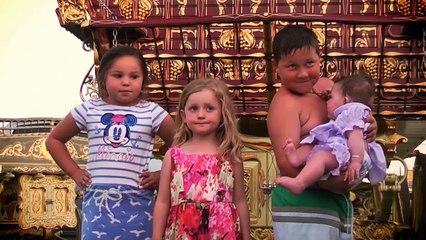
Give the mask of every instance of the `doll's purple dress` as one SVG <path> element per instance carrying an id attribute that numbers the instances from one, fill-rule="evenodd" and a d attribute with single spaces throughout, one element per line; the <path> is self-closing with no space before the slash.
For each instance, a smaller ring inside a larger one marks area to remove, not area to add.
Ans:
<path id="1" fill-rule="evenodd" d="M 336 158 L 339 164 L 340 165 L 329 173 L 334 176 L 340 175 L 340 168 L 349 164 L 351 155 L 348 146 L 348 140 L 346 136 L 347 132 L 352 130 L 357 127 L 366 131 L 368 124 L 364 120 L 366 116 L 368 116 L 371 110 L 368 106 L 360 103 L 352 102 L 354 103 L 348 103 L 336 109 L 334 113 L 335 120 L 331 120 L 327 123 L 318 126 L 312 129 L 307 137 L 301 141 L 301 144 L 312 144 L 314 146 L 307 161 L 309 161 L 312 154 L 317 151 L 331 151 Z M 370 182 L 374 184 L 383 180 L 386 175 L 386 159 L 382 148 L 377 142 L 370 142 L 363 161 L 363 169 L 367 170 Z M 361 178 L 364 178 L 363 174 L 359 174 Z"/>

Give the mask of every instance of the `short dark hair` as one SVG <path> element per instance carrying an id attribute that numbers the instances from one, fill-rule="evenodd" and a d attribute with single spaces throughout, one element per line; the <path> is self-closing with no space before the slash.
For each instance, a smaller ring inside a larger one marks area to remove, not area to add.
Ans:
<path id="1" fill-rule="evenodd" d="M 335 84 L 337 83 L 341 84 L 341 89 L 343 94 L 348 96 L 353 100 L 351 101 L 362 103 L 368 106 L 372 107 L 375 91 L 375 84 L 371 77 L 367 74 L 361 71 L 360 73 L 350 76 L 335 80 Z"/>
<path id="2" fill-rule="evenodd" d="M 115 61 L 117 59 L 121 57 L 128 56 L 134 57 L 139 60 L 140 65 L 142 72 L 142 76 L 143 82 L 142 87 L 146 83 L 148 76 L 148 72 L 145 61 L 141 52 L 137 49 L 130 46 L 122 45 L 120 46 L 114 47 L 108 50 L 101 60 L 100 64 L 97 78 L 96 78 L 98 86 L 98 93 L 100 98 L 104 98 L 108 96 L 106 89 L 106 77 L 108 72 Z"/>
<path id="3" fill-rule="evenodd" d="M 304 25 L 288 25 L 277 32 L 273 40 L 273 48 L 274 60 L 278 62 L 282 56 L 294 53 L 294 51 L 301 49 L 305 47 L 310 47 L 314 49 L 319 56 L 319 44 L 318 39 L 315 33 L 310 29 Z"/>

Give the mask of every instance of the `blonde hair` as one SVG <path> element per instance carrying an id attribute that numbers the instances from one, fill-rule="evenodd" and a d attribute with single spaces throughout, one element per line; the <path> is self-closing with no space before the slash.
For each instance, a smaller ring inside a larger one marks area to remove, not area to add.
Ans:
<path id="1" fill-rule="evenodd" d="M 217 129 L 216 134 L 219 144 L 219 151 L 222 157 L 227 158 L 234 162 L 242 162 L 240 154 L 241 148 L 241 141 L 238 130 L 236 115 L 234 109 L 233 103 L 229 95 L 228 87 L 226 85 L 222 80 L 214 78 L 210 79 L 201 79 L 195 80 L 186 85 L 180 97 L 176 117 L 177 130 L 174 139 L 174 145 L 181 145 L 188 141 L 192 136 L 192 132 L 182 120 L 182 112 L 184 109 L 188 98 L 193 94 L 206 89 L 212 91 L 221 105 L 221 111 L 222 119 L 220 124 Z"/>

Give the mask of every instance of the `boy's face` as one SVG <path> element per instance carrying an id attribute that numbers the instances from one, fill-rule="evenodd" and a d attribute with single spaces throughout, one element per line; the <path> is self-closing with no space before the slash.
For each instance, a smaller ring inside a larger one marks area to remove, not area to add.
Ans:
<path id="1" fill-rule="evenodd" d="M 314 48 L 308 47 L 304 47 L 293 52 L 292 54 L 284 55 L 281 57 L 280 61 L 275 63 L 276 70 L 281 80 L 282 85 L 292 91 L 300 94 L 304 94 L 312 92 L 312 88 L 317 82 L 320 76 L 320 59 L 317 53 Z"/>

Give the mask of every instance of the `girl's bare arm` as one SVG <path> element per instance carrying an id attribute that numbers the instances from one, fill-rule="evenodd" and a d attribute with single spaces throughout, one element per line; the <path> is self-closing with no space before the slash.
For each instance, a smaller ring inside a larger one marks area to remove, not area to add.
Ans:
<path id="1" fill-rule="evenodd" d="M 234 193 L 233 197 L 236 208 L 240 219 L 241 229 L 243 240 L 250 240 L 250 229 L 249 212 L 247 203 L 245 195 L 245 186 L 244 182 L 243 163 L 236 163 L 234 169 Z"/>
<path id="2" fill-rule="evenodd" d="M 168 215 L 170 207 L 171 197 L 171 192 L 170 188 L 171 176 L 172 160 L 170 156 L 170 152 L 168 150 L 164 157 L 161 172 L 158 194 L 155 204 L 154 212 L 153 217 L 153 231 L 152 240 L 159 240 L 163 239 L 164 234 Z"/>
<path id="3" fill-rule="evenodd" d="M 158 131 L 157 132 L 158 136 L 165 142 L 168 147 L 170 147 L 172 144 L 175 131 L 175 123 L 171 116 L 169 115 L 167 115 L 164 119 Z"/>
<path id="4" fill-rule="evenodd" d="M 80 168 L 77 164 L 72 158 L 65 144 L 75 135 L 81 131 L 77 126 L 74 119 L 70 113 L 51 131 L 46 140 L 46 146 L 49 152 L 54 160 L 65 173 L 72 177 L 74 174 L 80 170 Z"/>

